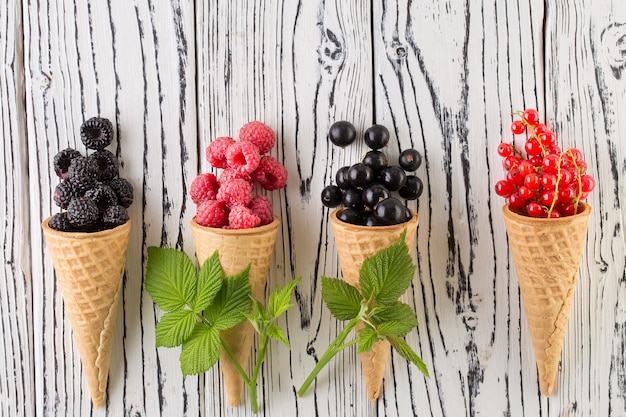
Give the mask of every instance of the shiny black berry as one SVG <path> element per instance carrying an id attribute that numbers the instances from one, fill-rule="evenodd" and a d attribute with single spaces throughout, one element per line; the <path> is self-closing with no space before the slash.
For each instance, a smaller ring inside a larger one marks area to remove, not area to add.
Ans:
<path id="1" fill-rule="evenodd" d="M 48 226 L 52 229 L 63 232 L 70 232 L 75 230 L 71 223 L 69 222 L 68 217 L 66 212 L 58 213 L 52 216 L 49 221 Z"/>
<path id="2" fill-rule="evenodd" d="M 349 122 L 345 121 L 339 121 L 332 124 L 329 130 L 328 137 L 331 142 L 336 146 L 345 147 L 351 144 L 355 141 L 356 137 L 356 130 L 353 124 Z"/>
<path id="3" fill-rule="evenodd" d="M 68 221 L 76 228 L 80 229 L 84 229 L 95 225 L 100 219 L 98 207 L 97 207 L 96 203 L 91 200 L 84 198 L 74 198 L 69 204 L 67 210 Z"/>
<path id="4" fill-rule="evenodd" d="M 341 204 L 342 200 L 343 194 L 341 190 L 338 186 L 334 185 L 330 185 L 323 188 L 321 195 L 321 200 L 324 206 L 331 208 L 336 207 Z"/>
<path id="5" fill-rule="evenodd" d="M 59 152 L 54 156 L 53 161 L 54 170 L 57 176 L 65 180 L 71 161 L 75 158 L 81 156 L 80 152 L 76 150 L 71 148 L 67 148 Z"/>
<path id="6" fill-rule="evenodd" d="M 123 178 L 116 178 L 107 184 L 115 191 L 118 200 L 118 204 L 123 206 L 127 208 L 132 204 L 133 200 L 133 188 L 129 181 Z"/>
<path id="7" fill-rule="evenodd" d="M 375 150 L 380 149 L 386 146 L 389 140 L 389 131 L 385 126 L 381 125 L 374 125 L 367 129 L 364 135 L 364 141 L 368 147 Z"/>
<path id="8" fill-rule="evenodd" d="M 406 220 L 406 215 L 405 206 L 397 199 L 393 197 L 390 197 L 378 203 L 373 211 L 375 217 L 381 224 L 392 225 L 402 223 Z"/>
<path id="9" fill-rule="evenodd" d="M 63 209 L 67 209 L 68 206 L 71 200 L 80 196 L 76 188 L 69 181 L 65 180 L 59 183 L 55 188 L 53 196 L 53 199 L 58 206 Z"/>
<path id="10" fill-rule="evenodd" d="M 415 200 L 419 198 L 423 191 L 423 184 L 420 178 L 416 176 L 407 176 L 405 185 L 398 191 L 399 195 L 403 198 L 409 200 Z"/>
<path id="11" fill-rule="evenodd" d="M 383 225 L 376 218 L 373 213 L 369 213 L 364 217 L 363 221 L 363 225 L 366 226 L 379 226 Z"/>
<path id="12" fill-rule="evenodd" d="M 417 150 L 413 149 L 406 149 L 400 154 L 399 159 L 399 163 L 400 167 L 406 171 L 412 172 L 416 170 L 420 167 L 422 160 L 422 156 Z"/>
<path id="13" fill-rule="evenodd" d="M 355 187 L 361 188 L 366 186 L 372 182 L 375 177 L 375 173 L 373 169 L 361 163 L 353 164 L 348 171 L 348 178 L 351 184 Z"/>
<path id="14" fill-rule="evenodd" d="M 379 202 L 385 199 L 390 197 L 390 193 L 383 185 L 377 184 L 373 184 L 368 186 L 363 190 L 362 197 L 363 202 L 367 207 L 372 208 Z"/>
<path id="15" fill-rule="evenodd" d="M 129 218 L 129 216 L 126 208 L 122 206 L 118 205 L 113 205 L 108 208 L 105 212 L 103 216 L 103 221 L 106 226 L 111 227 L 115 227 L 123 224 L 127 222 Z"/>
<path id="16" fill-rule="evenodd" d="M 403 187 L 406 181 L 406 174 L 404 170 L 397 166 L 389 166 L 381 171 L 380 176 L 380 180 L 382 184 L 390 191 L 396 191 Z"/>
<path id="17" fill-rule="evenodd" d="M 381 170 L 387 167 L 388 163 L 388 159 L 386 155 L 382 152 L 377 150 L 372 150 L 367 152 L 362 162 L 364 165 L 368 166 L 373 169 L 377 173 L 381 171 Z"/>
<path id="18" fill-rule="evenodd" d="M 363 220 L 359 212 L 351 208 L 345 208 L 338 212 L 337 217 L 340 220 L 344 222 L 357 225 L 361 225 Z"/>
<path id="19" fill-rule="evenodd" d="M 111 143 L 113 136 L 113 128 L 111 123 L 108 119 L 99 117 L 93 117 L 83 123 L 80 129 L 80 136 L 83 143 L 88 149 L 100 150 L 105 148 Z"/>
<path id="20" fill-rule="evenodd" d="M 343 193 L 343 198 L 342 202 L 345 207 L 353 208 L 358 211 L 362 211 L 364 207 L 362 197 L 362 191 L 358 189 L 354 188 L 347 189 Z"/>
<path id="21" fill-rule="evenodd" d="M 350 166 L 346 166 L 341 168 L 336 172 L 335 181 L 336 179 L 336 184 L 340 189 L 345 190 L 351 188 L 352 186 L 348 178 L 348 172 L 350 168 Z"/>
<path id="22" fill-rule="evenodd" d="M 119 175 L 119 166 L 117 158 L 114 154 L 107 150 L 102 149 L 92 153 L 88 158 L 95 160 L 98 166 L 98 181 L 105 182 L 110 181 L 115 178 Z"/>
<path id="23" fill-rule="evenodd" d="M 98 168 L 96 161 L 82 155 L 73 158 L 68 169 L 66 177 L 79 192 L 83 193 L 94 186 L 97 182 Z"/>
<path id="24" fill-rule="evenodd" d="M 84 197 L 91 200 L 95 202 L 98 208 L 101 213 L 105 212 L 108 208 L 114 205 L 117 205 L 117 195 L 110 186 L 105 184 L 99 183 L 93 188 L 89 190 L 85 193 Z"/>

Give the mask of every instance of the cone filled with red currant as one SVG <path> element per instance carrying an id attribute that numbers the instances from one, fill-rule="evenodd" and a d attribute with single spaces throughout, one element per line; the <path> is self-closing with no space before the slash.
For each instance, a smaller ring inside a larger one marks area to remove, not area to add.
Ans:
<path id="1" fill-rule="evenodd" d="M 532 108 L 514 114 L 519 118 L 511 124 L 511 132 L 516 135 L 526 135 L 523 153 L 510 144 L 501 142 L 497 152 L 504 158 L 505 179 L 497 182 L 495 188 L 497 194 L 508 199 L 503 208 L 504 219 L 533 344 L 539 375 L 541 392 L 548 397 L 555 391 L 557 373 L 575 285 L 584 246 L 591 206 L 583 202 L 594 187 L 595 181 L 587 172 L 587 166 L 579 149 L 561 150 L 555 142 L 556 136 L 546 125 L 540 122 L 538 112 Z"/>

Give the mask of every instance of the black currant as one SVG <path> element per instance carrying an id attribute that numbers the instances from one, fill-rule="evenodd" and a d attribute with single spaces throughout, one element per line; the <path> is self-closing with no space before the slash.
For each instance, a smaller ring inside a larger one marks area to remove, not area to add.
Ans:
<path id="1" fill-rule="evenodd" d="M 406 149 L 400 154 L 399 159 L 399 163 L 400 167 L 406 171 L 414 171 L 418 169 L 421 164 L 422 160 L 422 156 L 417 150 L 413 149 Z"/>
<path id="2" fill-rule="evenodd" d="M 383 185 L 379 184 L 373 184 L 364 188 L 362 195 L 362 201 L 367 207 L 372 208 L 380 201 L 390 197 L 390 193 Z"/>
<path id="3" fill-rule="evenodd" d="M 367 146 L 372 149 L 376 150 L 382 148 L 386 146 L 389 140 L 389 131 L 385 126 L 381 125 L 374 125 L 367 129 L 364 135 L 364 140 Z"/>
<path id="4" fill-rule="evenodd" d="M 361 163 L 353 164 L 348 171 L 348 178 L 351 184 L 355 187 L 361 188 L 371 183 L 375 179 L 375 174 L 373 169 Z"/>
<path id="5" fill-rule="evenodd" d="M 406 181 L 406 174 L 403 169 L 397 166 L 389 166 L 381 171 L 380 176 L 380 180 L 383 185 L 390 191 L 396 191 L 403 187 Z"/>
<path id="6" fill-rule="evenodd" d="M 321 200 L 324 206 L 331 208 L 336 207 L 341 204 L 343 196 L 341 189 L 335 185 L 327 185 L 322 191 L 321 196 Z"/>
<path id="7" fill-rule="evenodd" d="M 329 130 L 328 137 L 329 139 L 334 145 L 342 147 L 342 148 L 347 146 L 354 142 L 356 138 L 356 130 L 353 124 L 349 122 L 345 121 L 339 121 L 332 124 Z"/>
<path id="8" fill-rule="evenodd" d="M 363 225 L 366 226 L 378 226 L 382 225 L 376 218 L 374 214 L 372 213 L 370 213 L 364 216 Z"/>
<path id="9" fill-rule="evenodd" d="M 351 208 L 345 208 L 337 213 L 337 218 L 342 221 L 347 223 L 359 225 L 362 224 L 362 218 L 359 212 Z"/>
<path id="10" fill-rule="evenodd" d="M 379 202 L 375 207 L 373 211 L 374 215 L 378 221 L 382 223 L 382 224 L 391 225 L 402 223 L 406 220 L 405 215 L 405 207 L 398 199 L 391 197 Z"/>
<path id="11" fill-rule="evenodd" d="M 398 190 L 399 195 L 403 198 L 409 200 L 415 200 L 419 198 L 423 191 L 423 184 L 420 178 L 416 176 L 406 176 L 406 182 L 404 186 Z"/>
<path id="12" fill-rule="evenodd" d="M 375 172 L 379 172 L 383 169 L 387 167 L 388 163 L 388 159 L 386 155 L 382 152 L 377 150 L 372 150 L 367 152 L 363 159 L 362 163 L 367 166 L 371 167 Z"/>
<path id="13" fill-rule="evenodd" d="M 351 188 L 352 186 L 348 178 L 348 172 L 350 168 L 350 166 L 345 166 L 341 168 L 336 172 L 336 183 L 339 188 L 345 190 Z"/>
<path id="14" fill-rule="evenodd" d="M 343 192 L 343 197 L 342 201 L 344 206 L 360 211 L 363 209 L 362 191 L 355 188 L 351 188 Z"/>

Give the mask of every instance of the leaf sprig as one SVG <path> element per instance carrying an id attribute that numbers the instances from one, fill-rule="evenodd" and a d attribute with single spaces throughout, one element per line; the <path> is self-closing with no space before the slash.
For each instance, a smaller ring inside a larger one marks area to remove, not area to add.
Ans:
<path id="1" fill-rule="evenodd" d="M 300 278 L 291 281 L 283 289 L 274 289 L 269 297 L 267 309 L 260 301 L 253 298 L 249 278 L 249 266 L 239 273 L 232 276 L 225 276 L 216 250 L 204 263 L 198 273 L 187 253 L 169 248 L 149 247 L 145 287 L 155 304 L 165 312 L 155 329 L 157 347 L 175 347 L 181 345 L 180 366 L 184 376 L 205 372 L 217 363 L 222 348 L 233 361 L 249 391 L 252 411 L 259 412 L 256 391 L 258 378 L 270 339 L 278 340 L 289 348 L 289 342 L 282 329 L 276 323 L 278 318 L 294 305 L 289 302 Z M 225 343 L 220 332 L 236 326 L 248 319 L 259 334 L 260 346 L 252 375 L 248 376 Z"/>
<path id="2" fill-rule="evenodd" d="M 359 354 L 371 350 L 376 341 L 386 339 L 402 357 L 413 363 L 425 376 L 429 376 L 427 367 L 419 356 L 403 338 L 419 324 L 412 307 L 397 300 L 407 291 L 416 269 L 412 261 L 405 239 L 406 229 L 402 234 L 399 242 L 365 259 L 359 271 L 359 282 L 360 290 L 340 279 L 322 276 L 322 298 L 332 315 L 337 319 L 349 322 L 329 346 L 298 391 L 298 396 L 303 396 L 319 373 L 337 353 L 356 343 Z M 364 327 L 359 330 L 355 339 L 346 342 L 347 337 L 360 322 Z"/>

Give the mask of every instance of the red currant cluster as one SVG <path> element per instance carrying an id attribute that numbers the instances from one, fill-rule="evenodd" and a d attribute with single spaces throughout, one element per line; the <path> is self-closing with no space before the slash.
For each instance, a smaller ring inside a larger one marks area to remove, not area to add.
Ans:
<path id="1" fill-rule="evenodd" d="M 511 209 L 521 214 L 533 217 L 555 218 L 569 216 L 578 213 L 579 202 L 584 200 L 596 185 L 592 175 L 586 174 L 587 166 L 579 149 L 571 148 L 564 151 L 555 144 L 556 136 L 546 125 L 540 122 L 538 112 L 534 109 L 513 113 L 521 119 L 513 121 L 510 128 L 512 133 L 516 135 L 527 134 L 527 139 L 524 148 L 526 157 L 509 143 L 501 143 L 496 151 L 503 159 L 503 165 L 506 172 L 506 179 L 498 181 L 495 186 L 495 193 L 506 198 Z"/>

